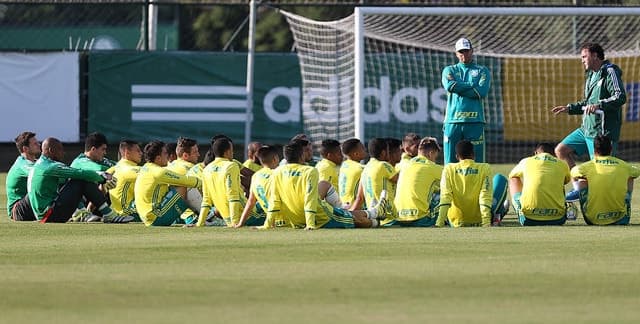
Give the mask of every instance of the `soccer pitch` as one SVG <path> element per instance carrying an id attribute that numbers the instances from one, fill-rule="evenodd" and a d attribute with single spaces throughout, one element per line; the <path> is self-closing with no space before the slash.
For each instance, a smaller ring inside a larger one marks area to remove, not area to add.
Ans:
<path id="1" fill-rule="evenodd" d="M 146 228 L 140 224 L 17 224 L 8 221 L 4 210 L 0 211 L 0 285 L 3 295 L 0 301 L 0 322 L 146 322 L 295 323 L 448 322 L 509 323 L 542 322 L 557 323 L 580 322 L 635 323 L 640 316 L 640 279 L 637 274 L 640 264 L 639 197 L 634 193 L 632 225 L 621 227 L 587 227 L 581 219 L 562 227 L 532 228 L 516 227 L 513 215 L 509 215 L 505 226 L 500 228 L 327 230 L 307 231 L 287 229 L 260 231 L 248 228 L 239 230 L 220 228 Z M 505 174 L 511 166 L 494 166 L 494 170 Z M 4 186 L 0 187 L 0 202 L 4 207 Z"/>

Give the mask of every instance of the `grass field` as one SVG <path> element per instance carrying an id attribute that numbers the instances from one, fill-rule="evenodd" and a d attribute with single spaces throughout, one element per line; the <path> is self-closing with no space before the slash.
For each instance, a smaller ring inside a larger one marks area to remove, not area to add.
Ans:
<path id="1" fill-rule="evenodd" d="M 640 278 L 637 274 L 640 264 L 639 197 L 634 193 L 633 225 L 622 227 L 587 227 L 580 219 L 562 227 L 524 228 L 515 226 L 515 219 L 510 215 L 505 226 L 500 228 L 328 230 L 310 232 L 286 229 L 266 232 L 249 229 L 234 230 L 221 228 L 146 228 L 140 224 L 18 224 L 8 222 L 4 209 L 0 214 L 0 322 L 10 323 L 45 322 L 139 322 L 162 323 L 189 322 L 251 323 L 313 323 L 430 322 L 525 323 L 536 322 L 559 323 L 635 323 L 640 317 Z M 4 186 L 0 186 L 0 203 L 4 206 Z M 496 170 L 504 173 L 512 166 L 498 166 Z"/>

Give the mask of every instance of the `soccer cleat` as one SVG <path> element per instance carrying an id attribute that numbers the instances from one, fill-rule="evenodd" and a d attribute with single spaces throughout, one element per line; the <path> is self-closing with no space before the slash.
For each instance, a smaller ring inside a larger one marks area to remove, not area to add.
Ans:
<path id="1" fill-rule="evenodd" d="M 225 221 L 222 218 L 213 216 L 215 217 L 211 217 L 205 220 L 205 225 L 208 226 L 215 226 L 226 227 L 227 225 Z"/>
<path id="2" fill-rule="evenodd" d="M 579 200 L 580 196 L 580 195 L 579 191 L 574 189 L 575 190 L 572 190 L 568 193 L 567 193 L 565 198 L 567 202 L 574 202 Z"/>
<path id="3" fill-rule="evenodd" d="M 105 215 L 103 218 L 103 222 L 106 223 L 128 223 L 136 219 L 132 216 L 126 215 Z"/>
<path id="4" fill-rule="evenodd" d="M 376 218 L 379 219 L 383 219 L 387 218 L 392 215 L 392 210 L 391 206 L 386 197 L 386 190 L 383 190 L 380 195 L 380 199 L 375 207 L 377 216 Z"/>
<path id="5" fill-rule="evenodd" d="M 100 222 L 104 219 L 103 218 L 97 215 L 94 215 L 92 214 L 86 218 L 85 221 L 85 222 L 89 223 L 94 222 Z"/>
<path id="6" fill-rule="evenodd" d="M 86 222 L 95 221 L 94 218 L 102 219 L 98 216 L 93 214 L 85 208 L 80 208 L 82 209 L 77 209 L 72 215 L 68 222 Z"/>

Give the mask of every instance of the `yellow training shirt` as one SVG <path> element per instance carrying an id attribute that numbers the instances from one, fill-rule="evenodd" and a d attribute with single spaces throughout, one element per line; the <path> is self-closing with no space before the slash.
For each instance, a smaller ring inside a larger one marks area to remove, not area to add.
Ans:
<path id="1" fill-rule="evenodd" d="M 199 178 L 182 175 L 166 169 L 152 162 L 148 162 L 141 167 L 135 183 L 135 187 L 134 191 L 136 208 L 139 215 L 145 225 L 150 226 L 157 217 L 156 214 L 159 210 L 162 201 L 168 191 L 170 186 L 197 187 L 200 183 Z"/>
<path id="2" fill-rule="evenodd" d="M 403 152 L 401 156 L 401 160 L 395 166 L 395 170 L 398 172 L 402 171 L 403 168 L 409 164 L 413 157 L 408 154 L 409 153 Z"/>
<path id="3" fill-rule="evenodd" d="M 492 172 L 488 163 L 478 163 L 471 159 L 466 159 L 456 163 L 451 163 L 446 165 L 443 170 L 441 181 L 441 188 L 440 213 L 437 226 L 441 226 L 444 221 L 444 217 L 448 217 L 450 224 L 454 227 L 467 226 L 490 226 L 492 219 L 491 210 L 493 190 L 491 176 Z"/>
<path id="4" fill-rule="evenodd" d="M 364 192 L 365 201 L 367 206 L 373 206 L 374 199 L 377 203 L 380 199 L 380 194 L 383 190 L 387 190 L 387 199 L 392 204 L 395 197 L 395 184 L 390 180 L 397 172 L 392 165 L 385 161 L 380 161 L 374 158 L 371 158 L 364 168 L 361 176 Z"/>
<path id="5" fill-rule="evenodd" d="M 610 156 L 597 156 L 593 159 L 571 169 L 571 176 L 574 178 L 585 178 L 588 182 L 588 195 L 586 203 L 584 207 L 585 216 L 594 224 L 599 225 L 605 225 L 615 223 L 627 215 L 627 210 L 625 201 L 625 197 L 627 192 L 627 182 L 629 178 L 637 178 L 640 174 L 640 169 L 633 166 L 620 159 Z"/>
<path id="6" fill-rule="evenodd" d="M 241 217 L 243 209 L 246 203 L 246 199 L 240 183 L 240 169 L 238 164 L 231 160 L 222 157 L 218 157 L 203 169 L 203 199 L 201 207 L 200 215 L 197 226 L 203 226 L 207 215 L 214 206 L 229 227 L 233 226 L 238 223 Z"/>
<path id="7" fill-rule="evenodd" d="M 332 208 L 329 204 L 320 202 L 318 191 L 318 171 L 314 167 L 293 163 L 289 163 L 276 168 L 273 172 L 271 183 L 271 190 L 272 194 L 269 200 L 269 208 L 267 214 L 267 219 L 264 225 L 272 226 L 277 219 L 282 218 L 287 219 L 293 228 L 320 228 L 329 222 L 329 218 L 328 214 L 333 212 Z"/>
<path id="8" fill-rule="evenodd" d="M 414 221 L 426 217 L 431 217 L 429 210 L 432 195 L 439 191 L 440 181 L 442 173 L 443 167 L 431 161 L 423 156 L 419 155 L 407 162 L 399 176 L 397 184 L 397 190 L 394 203 L 398 213 L 398 220 L 403 221 Z"/>
<path id="9" fill-rule="evenodd" d="M 315 167 L 318 171 L 319 175 L 319 180 L 323 180 L 329 182 L 333 186 L 335 190 L 338 190 L 338 183 L 339 171 L 340 167 L 333 162 L 327 159 L 323 159 L 317 163 Z"/>
<path id="10" fill-rule="evenodd" d="M 509 174 L 509 178 L 519 178 L 522 182 L 522 191 L 520 199 L 522 213 L 529 219 L 540 221 L 558 220 L 565 216 L 566 211 L 564 185 L 570 181 L 570 173 L 568 165 L 563 161 L 548 153 L 540 153 L 534 156 L 525 158 L 520 161 Z"/>
<path id="11" fill-rule="evenodd" d="M 348 203 L 350 204 L 354 202 L 357 196 L 358 188 L 360 181 L 362 172 L 365 166 L 357 161 L 347 159 L 341 164 L 340 168 L 338 185 L 340 198 L 343 203 Z"/>
<path id="12" fill-rule="evenodd" d="M 115 188 L 109 190 L 109 195 L 111 203 L 110 207 L 117 213 L 121 215 L 131 215 L 137 213 L 135 209 L 131 208 L 131 205 L 134 200 L 134 189 L 136 180 L 140 170 L 140 167 L 134 162 L 123 158 L 114 166 L 107 170 L 107 172 L 113 175 L 117 180 Z"/>
<path id="13" fill-rule="evenodd" d="M 241 165 L 253 171 L 254 172 L 256 172 L 262 169 L 262 165 L 261 165 L 257 163 L 254 160 L 248 159 Z"/>

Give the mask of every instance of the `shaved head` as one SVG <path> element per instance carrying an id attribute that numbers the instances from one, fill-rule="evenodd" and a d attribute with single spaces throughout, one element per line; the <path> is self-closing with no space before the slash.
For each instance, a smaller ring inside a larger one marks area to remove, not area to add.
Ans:
<path id="1" fill-rule="evenodd" d="M 45 139 L 42 143 L 42 154 L 47 157 L 56 161 L 61 161 L 64 157 L 64 151 L 62 143 L 58 139 L 51 137 Z"/>

